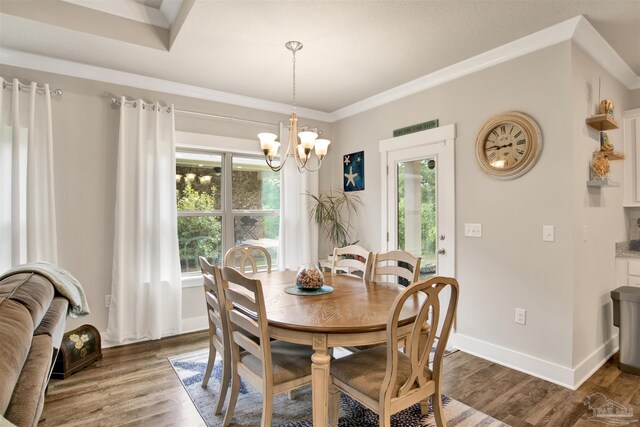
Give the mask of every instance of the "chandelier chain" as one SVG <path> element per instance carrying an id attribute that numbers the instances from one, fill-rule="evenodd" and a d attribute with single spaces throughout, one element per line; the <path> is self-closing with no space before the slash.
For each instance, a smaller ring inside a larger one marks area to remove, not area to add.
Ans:
<path id="1" fill-rule="evenodd" d="M 292 60 L 293 66 L 293 91 L 292 108 L 292 112 L 296 112 L 296 51 L 294 50 L 292 51 L 293 57 L 293 62 Z"/>

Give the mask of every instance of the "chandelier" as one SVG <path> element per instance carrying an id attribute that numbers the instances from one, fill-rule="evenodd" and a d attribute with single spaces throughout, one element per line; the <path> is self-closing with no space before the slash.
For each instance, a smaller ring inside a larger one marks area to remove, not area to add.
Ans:
<path id="1" fill-rule="evenodd" d="M 328 139 L 318 139 L 318 133 L 306 130 L 298 133 L 296 109 L 296 52 L 302 49 L 303 43 L 296 41 L 290 41 L 285 44 L 286 48 L 292 52 L 293 60 L 293 82 L 292 111 L 290 117 L 289 137 L 286 149 L 286 153 L 282 157 L 279 165 L 274 165 L 273 162 L 278 153 L 281 143 L 276 140 L 278 135 L 271 133 L 260 133 L 257 135 L 260 141 L 260 146 L 264 154 L 266 163 L 272 170 L 276 172 L 282 169 L 289 157 L 293 157 L 299 171 L 303 172 L 305 169 L 309 171 L 315 171 L 320 168 L 322 160 L 326 156 L 330 142 Z M 309 162 L 314 148 L 316 160 L 314 168 Z"/>

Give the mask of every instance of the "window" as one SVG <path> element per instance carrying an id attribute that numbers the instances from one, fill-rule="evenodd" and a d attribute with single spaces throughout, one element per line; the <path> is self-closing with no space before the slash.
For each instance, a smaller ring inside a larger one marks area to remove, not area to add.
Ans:
<path id="1" fill-rule="evenodd" d="M 213 153 L 190 151 L 178 151 L 176 155 L 176 192 L 178 212 L 178 229 L 181 269 L 183 273 L 200 272 L 198 257 L 203 255 L 211 262 L 221 266 L 225 252 L 232 247 L 241 244 L 250 244 L 262 246 L 268 249 L 272 258 L 272 264 L 277 264 L 279 237 L 280 176 L 270 170 L 261 158 L 244 155 L 235 155 L 231 153 Z"/>

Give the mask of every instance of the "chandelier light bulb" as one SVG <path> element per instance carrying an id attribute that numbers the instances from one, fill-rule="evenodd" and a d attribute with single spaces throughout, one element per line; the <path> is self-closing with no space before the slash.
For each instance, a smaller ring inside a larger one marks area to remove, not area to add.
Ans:
<path id="1" fill-rule="evenodd" d="M 315 142 L 315 152 L 319 159 L 322 160 L 327 153 L 328 151 L 328 147 L 330 143 L 330 140 L 326 139 L 317 139 Z"/>
<path id="2" fill-rule="evenodd" d="M 310 131 L 303 131 L 298 134 L 299 137 L 301 142 L 302 147 L 304 148 L 306 153 L 310 152 L 313 149 L 314 145 L 314 141 L 317 139 L 318 135 L 317 133 Z"/>
<path id="3" fill-rule="evenodd" d="M 176 174 L 176 180 L 177 182 L 181 180 L 182 176 L 181 174 Z"/>
<path id="4" fill-rule="evenodd" d="M 196 174 L 194 173 L 189 173 L 185 175 L 185 179 L 188 181 L 192 181 L 196 178 Z"/>
<path id="5" fill-rule="evenodd" d="M 272 159 L 276 157 L 279 149 L 281 145 L 278 141 L 273 141 L 271 146 L 268 152 L 268 156 Z"/>
<path id="6" fill-rule="evenodd" d="M 307 158 L 307 152 L 306 154 L 305 149 L 302 144 L 297 146 L 298 154 L 299 158 L 303 161 L 305 161 Z"/>
<path id="7" fill-rule="evenodd" d="M 264 132 L 266 133 L 260 133 L 257 135 L 260 141 L 260 145 L 262 150 L 265 154 L 266 155 L 270 152 L 275 141 L 277 137 L 277 135 L 272 133 L 268 133 Z"/>

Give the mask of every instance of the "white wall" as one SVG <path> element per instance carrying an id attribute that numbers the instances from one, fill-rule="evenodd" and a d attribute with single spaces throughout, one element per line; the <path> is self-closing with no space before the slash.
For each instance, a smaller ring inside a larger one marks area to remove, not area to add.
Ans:
<path id="1" fill-rule="evenodd" d="M 107 98 L 124 96 L 159 101 L 166 104 L 175 104 L 176 108 L 238 117 L 270 123 L 287 122 L 289 118 L 284 115 L 172 95 L 13 67 L 0 64 L 0 75 L 9 80 L 16 77 L 25 82 L 33 80 L 64 91 L 63 97 L 53 97 L 54 165 L 58 235 L 59 264 L 77 277 L 85 288 L 92 314 L 80 319 L 68 319 L 67 330 L 85 323 L 93 324 L 101 331 L 106 330 L 108 314 L 104 304 L 105 295 L 110 294 L 113 247 L 116 169 L 119 108 L 111 105 Z M 265 129 L 255 125 L 176 114 L 176 130 L 257 140 L 256 134 Z M 198 317 L 205 316 L 205 304 L 201 287 L 183 288 L 182 313 L 187 325 L 197 324 Z M 319 127 L 325 131 L 325 137 L 330 138 L 330 125 L 300 118 L 300 123 Z"/>
<path id="2" fill-rule="evenodd" d="M 571 161 L 572 150 L 571 125 L 571 43 L 565 42 L 450 82 L 415 95 L 335 123 L 333 129 L 335 144 L 321 176 L 325 189 L 332 185 L 342 185 L 341 155 L 365 149 L 365 190 L 359 193 L 366 206 L 358 224 L 358 237 L 363 245 L 372 250 L 379 250 L 380 235 L 379 176 L 380 167 L 379 140 L 391 137 L 394 129 L 436 118 L 444 125 L 453 123 L 457 125 L 456 153 L 456 225 L 457 277 L 462 287 L 458 315 L 458 331 L 469 350 L 498 360 L 500 351 L 517 359 L 503 362 L 529 369 L 524 364 L 532 359 L 541 359 L 546 368 L 563 370 L 572 366 L 572 202 Z M 486 119 L 509 110 L 518 110 L 533 116 L 541 127 L 544 145 L 540 160 L 528 174 L 511 181 L 498 181 L 483 174 L 476 163 L 474 151 L 476 136 Z M 464 238 L 464 222 L 482 223 L 483 238 Z M 556 242 L 542 242 L 542 224 L 556 226 Z M 517 306 L 527 310 L 527 326 L 514 324 L 514 311 Z"/>
<path id="3" fill-rule="evenodd" d="M 626 240 L 626 234 L 622 187 L 600 188 L 587 187 L 585 183 L 589 178 L 589 165 L 593 151 L 599 150 L 599 132 L 585 125 L 585 119 L 594 114 L 600 99 L 611 99 L 615 106 L 615 119 L 621 124 L 621 112 L 631 108 L 631 93 L 598 64 L 578 45 L 573 44 L 571 48 L 573 153 L 572 197 L 573 211 L 574 280 L 573 293 L 573 366 L 579 370 L 576 375 L 577 382 L 592 369 L 594 360 L 603 360 L 617 348 L 617 330 L 612 323 L 612 306 L 609 292 L 616 287 L 615 260 L 615 243 Z M 623 151 L 622 129 L 607 131 L 610 140 L 617 151 Z M 611 161 L 610 166 L 615 180 L 622 182 L 624 177 L 623 161 Z M 600 97 L 598 97 L 598 79 L 600 79 Z M 591 97 L 587 86 L 591 85 Z M 584 236 L 585 226 L 587 234 L 585 242 Z"/>

